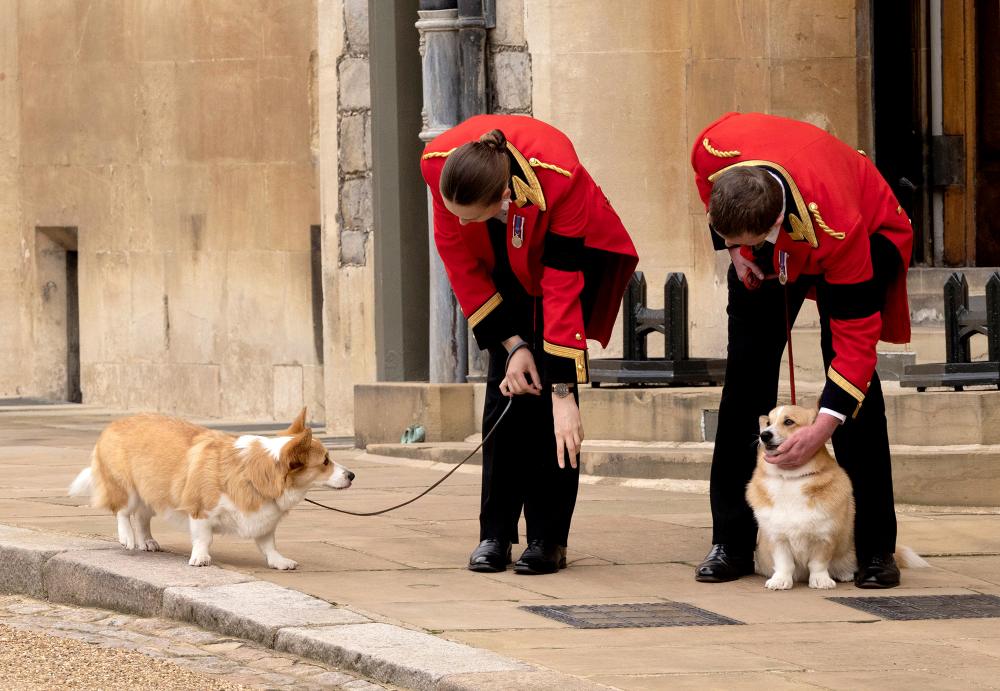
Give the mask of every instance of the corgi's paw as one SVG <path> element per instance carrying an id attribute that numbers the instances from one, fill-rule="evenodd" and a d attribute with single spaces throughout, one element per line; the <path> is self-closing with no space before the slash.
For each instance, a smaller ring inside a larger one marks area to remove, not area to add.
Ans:
<path id="1" fill-rule="evenodd" d="M 809 581 L 809 587 L 816 589 L 832 589 L 836 588 L 836 581 L 827 574 L 825 572 L 820 574 L 810 574 Z"/>
<path id="2" fill-rule="evenodd" d="M 854 579 L 854 571 L 845 571 L 840 573 L 836 572 L 832 572 L 831 575 L 833 579 L 837 582 L 852 582 Z"/>
<path id="3" fill-rule="evenodd" d="M 211 559 L 210 555 L 206 554 L 198 554 L 192 553 L 192 554 L 189 560 L 189 565 L 198 567 L 205 566 L 209 566 L 211 563 Z"/>
<path id="4" fill-rule="evenodd" d="M 792 577 L 778 574 L 775 574 L 765 582 L 765 588 L 772 590 L 787 590 L 792 588 L 793 582 Z"/>
<path id="5" fill-rule="evenodd" d="M 136 543 L 133 537 L 131 536 L 124 537 L 120 536 L 119 539 L 119 543 L 127 550 L 136 550 Z"/>
<path id="6" fill-rule="evenodd" d="M 268 558 L 268 563 L 269 567 L 279 570 L 293 570 L 298 567 L 298 563 L 296 561 L 280 556 Z"/>
<path id="7" fill-rule="evenodd" d="M 153 552 L 162 551 L 158 543 L 155 539 L 149 538 L 143 544 L 139 546 L 139 549 L 143 551 Z"/>

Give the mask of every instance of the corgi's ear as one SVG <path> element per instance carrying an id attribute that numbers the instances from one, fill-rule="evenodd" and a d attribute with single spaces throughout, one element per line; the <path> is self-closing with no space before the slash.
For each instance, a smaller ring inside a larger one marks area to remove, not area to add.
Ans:
<path id="1" fill-rule="evenodd" d="M 769 420 L 768 416 L 759 416 L 759 426 L 761 432 L 769 425 Z"/>
<path id="2" fill-rule="evenodd" d="M 305 422 L 307 409 L 303 407 L 300 413 L 291 424 L 284 432 L 284 435 L 295 435 L 307 428 Z"/>
<path id="3" fill-rule="evenodd" d="M 284 447 L 282 451 L 282 459 L 287 465 L 290 471 L 294 471 L 306 465 L 307 458 L 310 451 L 312 439 L 312 432 L 310 428 L 305 428 L 291 439 Z"/>

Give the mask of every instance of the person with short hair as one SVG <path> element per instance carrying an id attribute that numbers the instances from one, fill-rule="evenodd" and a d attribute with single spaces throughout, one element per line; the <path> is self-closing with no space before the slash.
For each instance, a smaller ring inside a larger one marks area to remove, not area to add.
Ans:
<path id="1" fill-rule="evenodd" d="M 876 367 L 878 340 L 906 344 L 911 336 L 906 284 L 913 234 L 911 223 L 886 182 L 866 155 L 811 124 L 769 115 L 729 113 L 707 127 L 695 141 L 691 159 L 699 193 L 706 206 L 715 249 L 727 249 L 732 260 L 728 275 L 728 358 L 711 471 L 710 495 L 713 519 L 713 547 L 696 571 L 696 581 L 725 582 L 753 572 L 757 527 L 744 493 L 755 466 L 758 419 L 776 406 L 780 360 L 786 344 L 786 314 L 790 325 L 806 297 L 816 299 L 821 321 L 821 341 L 826 377 L 816 422 L 798 432 L 765 459 L 786 469 L 806 463 L 831 437 L 836 457 L 852 481 L 856 508 L 855 535 L 858 566 L 854 584 L 862 588 L 887 588 L 899 585 L 899 571 L 894 559 L 896 526 L 885 406 Z"/>
<path id="2" fill-rule="evenodd" d="M 608 344 L 626 286 L 638 262 L 633 243 L 610 203 L 578 159 L 572 144 L 560 130 L 533 118 L 514 115 L 480 115 L 467 120 L 429 142 L 422 157 L 422 172 L 433 199 L 434 240 L 455 294 L 480 348 L 490 352 L 482 430 L 484 434 L 496 424 L 510 396 L 517 397 L 505 418 L 484 445 L 479 544 L 471 554 L 468 569 L 480 572 L 502 572 L 511 561 L 511 543 L 518 543 L 518 522 L 523 506 L 528 545 L 513 568 L 517 574 L 551 574 L 566 566 L 566 546 L 578 488 L 578 456 L 584 435 L 578 403 L 578 386 L 589 381 L 587 338 Z"/>

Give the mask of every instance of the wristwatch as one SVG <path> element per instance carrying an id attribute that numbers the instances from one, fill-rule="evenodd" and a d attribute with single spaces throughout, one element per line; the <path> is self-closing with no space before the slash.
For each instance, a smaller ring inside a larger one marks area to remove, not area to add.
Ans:
<path id="1" fill-rule="evenodd" d="M 572 393 L 573 385 L 565 383 L 556 383 L 552 385 L 552 394 L 559 398 L 564 398 L 568 396 Z"/>

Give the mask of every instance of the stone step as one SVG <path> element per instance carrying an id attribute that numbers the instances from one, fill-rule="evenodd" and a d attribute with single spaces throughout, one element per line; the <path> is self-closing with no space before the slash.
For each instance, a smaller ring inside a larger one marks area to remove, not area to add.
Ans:
<path id="1" fill-rule="evenodd" d="M 600 388 L 583 387 L 579 397 L 587 436 L 592 439 L 628 439 L 635 442 L 691 442 L 714 441 L 714 421 L 721 394 L 720 387 L 630 388 L 604 386 Z M 397 443 L 406 428 L 420 426 L 427 442 L 459 441 L 480 431 L 485 386 L 480 384 L 378 383 L 355 388 L 355 444 L 359 449 L 374 443 Z M 896 381 L 883 384 L 890 439 L 897 443 L 916 445 L 1000 444 L 1000 393 L 995 388 L 962 391 L 934 390 L 919 393 L 913 389 L 901 389 Z M 797 381 L 799 403 L 807 406 L 816 404 L 822 384 Z M 787 385 L 780 386 L 778 400 L 786 403 L 790 398 Z"/>
<path id="2" fill-rule="evenodd" d="M 660 388 L 627 389 L 602 387 L 581 390 L 581 410 L 588 438 L 600 439 L 628 437 L 630 441 L 649 442 L 691 442 L 714 441 L 714 412 L 718 409 L 721 390 L 716 387 L 674 389 Z M 960 392 L 937 390 L 919 393 L 912 389 L 901 389 L 896 382 L 885 382 L 884 389 L 889 438 L 897 443 L 924 446 L 965 444 L 1000 444 L 1000 392 L 993 390 L 974 390 Z M 800 405 L 814 406 L 821 389 L 816 383 L 800 383 L 797 387 Z M 789 393 L 787 386 L 779 388 L 779 401 L 789 401 Z"/>
<path id="3" fill-rule="evenodd" d="M 895 499 L 899 503 L 957 506 L 1000 506 L 1000 444 L 972 445 L 933 446 L 894 445 L 892 449 Z M 645 444 L 621 441 L 597 440 L 585 441 L 581 455 L 581 472 L 590 475 L 620 478 L 689 480 L 708 481 L 714 444 L 706 442 L 696 443 L 663 442 Z M 458 463 L 476 447 L 476 441 L 428 444 L 371 444 L 367 450 L 369 454 L 451 464 Z M 477 452 L 468 463 L 482 464 L 481 452 Z"/>
<path id="4" fill-rule="evenodd" d="M 804 381 L 821 381 L 825 375 L 822 358 L 820 330 L 818 326 L 796 326 L 791 334 L 796 367 L 796 379 Z M 913 326 L 911 344 L 903 345 L 880 342 L 877 347 L 879 352 L 915 352 L 917 363 L 945 362 L 946 358 L 946 345 L 943 327 Z M 970 339 L 973 360 L 986 360 L 988 345 L 985 336 L 977 334 Z M 781 377 L 787 379 L 787 348 L 782 360 Z"/>

